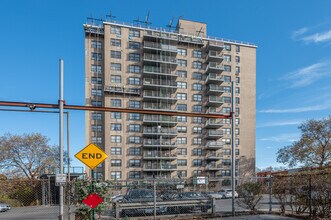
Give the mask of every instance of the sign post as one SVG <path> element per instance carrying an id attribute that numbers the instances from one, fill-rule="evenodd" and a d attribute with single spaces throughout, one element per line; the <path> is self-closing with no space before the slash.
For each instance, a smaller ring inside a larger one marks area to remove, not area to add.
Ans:
<path id="1" fill-rule="evenodd" d="M 90 220 L 94 220 L 94 210 L 98 205 L 98 204 L 102 202 L 102 198 L 101 198 L 95 193 L 93 192 L 95 191 L 94 184 L 94 168 L 98 166 L 101 163 L 108 157 L 106 153 L 101 149 L 97 146 L 91 143 L 74 156 L 78 159 L 91 169 L 91 174 L 92 180 L 90 189 L 90 193 L 87 197 L 83 202 L 88 205 L 92 208 L 90 216 Z M 91 202 L 92 200 L 92 206 L 91 204 L 90 206 Z"/>

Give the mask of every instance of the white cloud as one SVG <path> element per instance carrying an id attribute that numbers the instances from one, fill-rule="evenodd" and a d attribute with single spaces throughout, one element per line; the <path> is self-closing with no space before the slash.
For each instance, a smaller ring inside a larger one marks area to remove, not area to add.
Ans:
<path id="1" fill-rule="evenodd" d="M 270 127 L 281 126 L 296 125 L 301 124 L 303 120 L 289 120 L 287 121 L 283 121 L 269 122 L 256 126 L 258 127 Z"/>
<path id="2" fill-rule="evenodd" d="M 315 43 L 319 43 L 324 42 L 331 41 L 331 30 L 321 33 L 315 33 L 315 34 L 303 37 L 299 40 L 301 40 L 307 43 L 311 43 L 311 42 Z"/>
<path id="3" fill-rule="evenodd" d="M 296 141 L 300 138 L 300 134 L 296 133 L 291 134 L 285 133 L 287 134 L 282 134 L 274 136 L 262 138 L 258 139 L 261 141 L 265 141 L 282 142 L 291 142 Z"/>
<path id="4" fill-rule="evenodd" d="M 289 86 L 293 88 L 298 87 L 303 87 L 312 84 L 322 78 L 331 75 L 331 62 L 329 61 L 322 61 L 324 62 L 319 62 L 306 67 L 301 68 L 290 73 L 279 79 L 283 80 L 290 81 L 291 85 Z"/>
<path id="5" fill-rule="evenodd" d="M 331 107 L 331 101 L 330 101 L 320 105 L 309 106 L 296 108 L 280 109 L 269 109 L 261 110 L 258 112 L 265 113 L 296 113 L 305 112 L 316 111 L 323 110 L 327 109 Z"/>
<path id="6" fill-rule="evenodd" d="M 295 39 L 293 40 L 298 39 L 296 38 L 302 35 L 308 31 L 308 28 L 306 27 L 304 27 L 297 30 L 294 30 L 292 33 L 292 39 Z"/>

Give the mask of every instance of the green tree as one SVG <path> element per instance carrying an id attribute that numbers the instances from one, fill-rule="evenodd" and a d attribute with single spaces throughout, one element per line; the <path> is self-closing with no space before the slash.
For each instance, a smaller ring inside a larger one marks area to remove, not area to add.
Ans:
<path id="1" fill-rule="evenodd" d="M 294 142 L 292 145 L 286 146 L 278 150 L 277 155 L 277 161 L 284 164 L 288 165 L 291 167 L 301 164 L 307 166 L 311 166 L 320 167 L 328 165 L 331 161 L 331 116 L 320 120 L 313 119 L 305 121 L 302 125 L 298 126 L 301 131 L 301 136 L 299 140 Z"/>
<path id="2" fill-rule="evenodd" d="M 20 135 L 14 135 L 7 133 L 0 137 L 0 171 L 8 177 L 20 178 L 37 179 L 39 176 L 42 170 L 46 170 L 50 168 L 58 167 L 59 161 L 59 151 L 56 147 L 48 145 L 48 138 L 39 133 L 26 134 Z"/>

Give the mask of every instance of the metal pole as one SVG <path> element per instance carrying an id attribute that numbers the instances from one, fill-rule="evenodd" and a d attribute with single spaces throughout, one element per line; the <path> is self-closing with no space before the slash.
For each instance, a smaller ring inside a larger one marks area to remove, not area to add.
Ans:
<path id="1" fill-rule="evenodd" d="M 59 65 L 60 71 L 60 83 L 59 81 L 60 86 L 59 91 L 60 89 L 59 96 L 59 130 L 60 154 L 60 174 L 63 175 L 63 158 L 64 140 L 63 135 L 64 137 L 63 126 L 63 106 L 64 102 L 63 97 L 63 61 L 61 58 L 59 61 L 60 67 Z M 60 185 L 59 194 L 59 205 L 60 203 L 59 218 L 61 220 L 63 220 L 63 185 Z"/>
<path id="2" fill-rule="evenodd" d="M 273 178 L 274 177 L 270 176 L 269 181 L 269 214 L 273 213 L 272 212 L 272 190 Z"/>
<path id="3" fill-rule="evenodd" d="M 69 121 L 70 123 L 69 112 L 64 112 L 66 113 L 66 117 L 67 121 L 66 120 L 67 130 L 67 164 L 68 168 L 67 172 L 68 177 L 67 190 L 68 193 L 68 189 L 71 189 L 71 185 L 70 168 L 70 129 L 69 125 L 70 127 Z M 71 197 L 69 192 L 68 195 L 68 200 L 67 204 L 68 210 L 68 219 L 70 220 L 70 199 Z"/>
<path id="4" fill-rule="evenodd" d="M 94 191 L 94 171 L 92 168 L 91 173 L 91 184 L 90 193 L 93 193 Z M 94 216 L 95 212 L 94 214 L 94 209 L 91 209 L 90 218 L 90 220 L 94 220 L 95 219 Z"/>
<path id="5" fill-rule="evenodd" d="M 232 121 L 231 125 L 232 129 L 231 134 L 231 154 L 232 160 L 231 167 L 232 173 L 231 177 L 232 187 L 232 216 L 235 216 L 235 188 L 236 190 L 235 183 L 235 167 L 236 169 L 235 162 L 235 122 L 236 124 L 235 115 L 235 85 L 233 80 L 231 83 L 231 99 L 232 97 L 231 105 L 232 109 L 231 111 Z"/>
<path id="6" fill-rule="evenodd" d="M 154 220 L 156 220 L 156 182 L 154 178 L 153 184 L 154 182 L 154 187 L 153 185 L 154 191 Z"/>

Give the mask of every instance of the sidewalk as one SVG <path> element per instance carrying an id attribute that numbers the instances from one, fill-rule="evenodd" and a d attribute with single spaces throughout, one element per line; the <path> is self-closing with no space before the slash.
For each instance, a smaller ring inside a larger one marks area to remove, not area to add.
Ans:
<path id="1" fill-rule="evenodd" d="M 216 218 L 218 219 L 222 219 L 231 220 L 229 219 L 236 220 L 295 220 L 298 218 L 287 217 L 275 215 L 261 214 L 263 215 L 252 215 L 242 216 L 230 217 Z"/>

